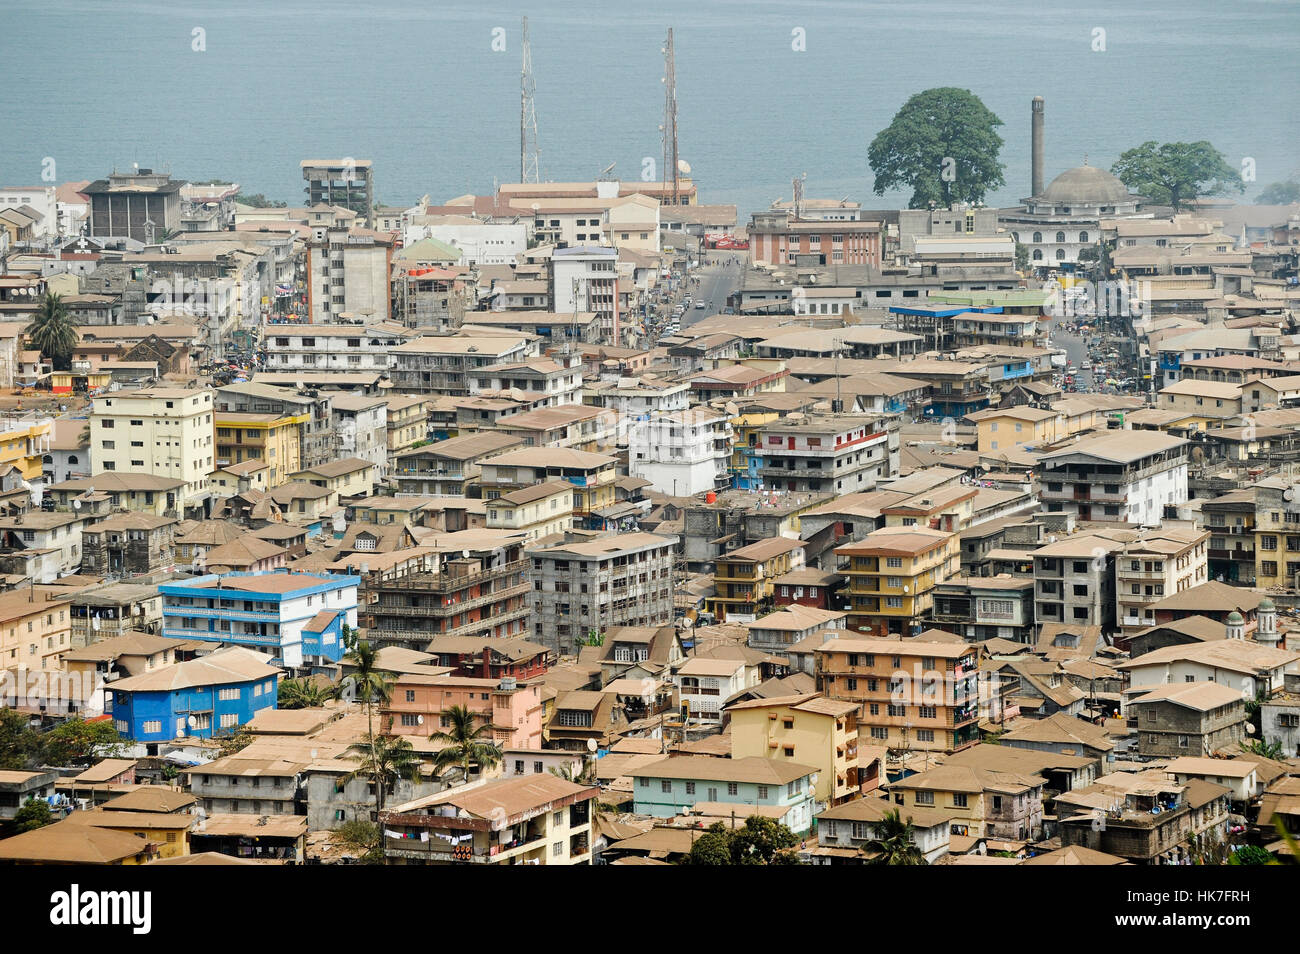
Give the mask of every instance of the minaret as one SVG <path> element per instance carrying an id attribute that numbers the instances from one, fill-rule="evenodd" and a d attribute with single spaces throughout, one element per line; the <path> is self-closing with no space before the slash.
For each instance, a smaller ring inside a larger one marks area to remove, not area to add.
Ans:
<path id="1" fill-rule="evenodd" d="M 1240 612 L 1234 610 L 1227 617 L 1225 638 L 1228 640 L 1244 640 L 1244 620 Z"/>
<path id="2" fill-rule="evenodd" d="M 1280 642 L 1281 638 L 1277 624 L 1277 613 L 1275 603 L 1267 596 L 1260 601 L 1257 610 L 1257 629 L 1255 635 L 1256 642 L 1276 648 Z"/>
<path id="3" fill-rule="evenodd" d="M 1031 110 L 1031 196 L 1038 196 L 1043 192 L 1044 186 L 1043 178 L 1044 160 L 1044 99 L 1040 96 L 1035 96 L 1032 101 Z"/>

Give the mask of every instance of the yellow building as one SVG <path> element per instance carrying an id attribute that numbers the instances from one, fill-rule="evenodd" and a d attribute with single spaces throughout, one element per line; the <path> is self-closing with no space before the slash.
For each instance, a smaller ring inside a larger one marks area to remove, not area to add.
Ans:
<path id="1" fill-rule="evenodd" d="M 1066 437 L 1066 420 L 1064 415 L 1057 411 L 1025 406 L 989 409 L 967 415 L 967 419 L 977 425 L 978 452 L 983 453 L 1005 451 L 1028 444 L 1039 445 L 1051 443 Z"/>
<path id="2" fill-rule="evenodd" d="M 729 468 L 733 478 L 740 478 L 747 481 L 752 475 L 757 481 L 757 470 L 751 475 L 751 465 L 755 460 L 760 441 L 759 432 L 762 427 L 779 418 L 781 414 L 774 412 L 750 412 L 734 416 L 729 420 L 733 433 L 733 448 Z"/>
<path id="3" fill-rule="evenodd" d="M 301 481 L 322 489 L 336 493 L 339 497 L 358 496 L 366 496 L 372 492 L 376 470 L 375 465 L 369 461 L 358 457 L 348 457 L 290 474 L 290 481 Z"/>
<path id="4" fill-rule="evenodd" d="M 388 449 L 390 454 L 413 446 L 418 442 L 428 440 L 429 419 L 430 413 L 434 406 L 433 400 L 429 396 L 407 395 L 392 395 L 387 398 L 387 415 L 386 420 Z"/>
<path id="5" fill-rule="evenodd" d="M 886 526 L 911 527 L 919 526 L 951 532 L 957 532 L 970 526 L 974 513 L 974 503 L 979 491 L 967 485 L 957 485 L 914 496 L 881 509 Z"/>
<path id="6" fill-rule="evenodd" d="M 773 580 L 804 565 L 804 541 L 775 536 L 717 556 L 715 563 L 715 595 L 706 600 L 706 609 L 722 622 L 728 619 L 751 620 L 771 606 L 774 593 Z"/>
<path id="7" fill-rule="evenodd" d="M 486 528 L 525 532 L 527 542 L 573 528 L 574 501 L 575 489 L 569 482 L 559 480 L 523 488 L 506 493 L 488 502 Z"/>
<path id="8" fill-rule="evenodd" d="M 286 483 L 301 467 L 301 427 L 309 421 L 310 415 L 285 415 L 229 412 L 214 412 L 215 464 L 216 468 L 224 468 L 251 460 L 264 461 L 268 469 L 267 486 L 274 487 Z"/>
<path id="9" fill-rule="evenodd" d="M 481 460 L 479 481 L 484 499 L 491 501 L 510 491 L 557 479 L 568 481 L 574 488 L 574 524 L 599 526 L 604 522 L 594 514 L 616 503 L 617 459 L 613 456 L 566 448 L 544 447 L 526 447 Z"/>
<path id="10" fill-rule="evenodd" d="M 70 602 L 66 599 L 48 599 L 46 594 L 28 589 L 0 594 L 0 670 L 15 671 L 21 667 L 31 672 L 39 670 L 61 670 L 61 655 L 71 650 L 71 622 L 69 610 Z"/>
<path id="11" fill-rule="evenodd" d="M 9 466 L 18 466 L 24 480 L 39 480 L 42 475 L 44 454 L 50 454 L 53 431 L 53 422 L 51 418 L 32 414 L 17 413 L 0 416 L 0 471 L 7 470 Z"/>
<path id="12" fill-rule="evenodd" d="M 71 818 L 0 840 L 0 864 L 114 865 L 142 865 L 157 857 L 157 850 L 149 841 L 125 832 L 81 824 Z"/>
<path id="13" fill-rule="evenodd" d="M 857 631 L 911 635 L 923 616 L 933 608 L 933 588 L 958 573 L 960 550 L 958 539 L 954 533 L 918 527 L 884 527 L 869 534 L 860 541 L 837 549 L 835 553 L 848 559 L 838 570 L 848 578 L 847 593 L 850 599 L 848 629 Z"/>
<path id="14" fill-rule="evenodd" d="M 732 759 L 759 757 L 814 766 L 818 769 L 814 797 L 819 804 L 832 805 L 857 797 L 859 793 L 857 703 L 825 698 L 816 692 L 793 696 L 762 699 L 734 704 L 725 710 L 730 714 Z"/>
<path id="15" fill-rule="evenodd" d="M 171 858 L 182 857 L 190 854 L 190 832 L 198 817 L 191 814 L 142 811 L 116 811 L 100 808 L 89 811 L 79 811 L 71 813 L 69 820 L 81 825 L 103 830 L 115 831 L 134 836 L 152 848 L 154 858 Z"/>

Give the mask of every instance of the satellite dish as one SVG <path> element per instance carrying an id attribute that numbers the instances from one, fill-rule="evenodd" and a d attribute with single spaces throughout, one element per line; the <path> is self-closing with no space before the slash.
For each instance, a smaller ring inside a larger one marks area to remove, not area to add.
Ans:
<path id="1" fill-rule="evenodd" d="M 690 174 L 691 170 L 690 164 L 686 161 L 682 159 L 679 159 L 677 164 L 679 173 L 684 174 Z"/>
<path id="2" fill-rule="evenodd" d="M 417 715 L 417 725 L 424 725 L 424 715 Z"/>
<path id="3" fill-rule="evenodd" d="M 74 510 L 80 510 L 82 506 L 82 501 L 79 499 L 73 499 L 73 506 Z"/>
<path id="4" fill-rule="evenodd" d="M 197 728 L 197 718 L 193 715 L 187 716 L 186 724 L 191 728 Z"/>

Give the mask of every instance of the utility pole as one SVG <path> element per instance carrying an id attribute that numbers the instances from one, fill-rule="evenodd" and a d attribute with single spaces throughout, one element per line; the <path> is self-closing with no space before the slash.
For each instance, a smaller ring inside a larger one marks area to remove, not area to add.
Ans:
<path id="1" fill-rule="evenodd" d="M 539 152 L 534 98 L 535 86 L 532 67 L 528 22 L 526 15 L 522 20 L 521 112 L 520 125 L 520 181 L 524 183 L 539 181 Z"/>
<path id="2" fill-rule="evenodd" d="M 665 57 L 665 74 L 663 80 L 665 87 L 665 98 L 663 130 L 663 186 L 666 195 L 671 182 L 671 205 L 675 206 L 680 205 L 680 187 L 678 163 L 677 118 L 677 106 L 675 82 L 675 60 L 673 30 L 669 28 L 665 45 L 663 49 Z"/>

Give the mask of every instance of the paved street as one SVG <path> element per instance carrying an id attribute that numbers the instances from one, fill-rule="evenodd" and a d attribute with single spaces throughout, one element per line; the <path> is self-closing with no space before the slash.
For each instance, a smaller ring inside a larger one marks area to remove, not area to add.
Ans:
<path id="1" fill-rule="evenodd" d="M 695 301 L 704 301 L 705 309 L 698 309 L 692 306 L 682 318 L 683 329 L 706 317 L 720 313 L 726 308 L 726 298 L 739 287 L 742 279 L 746 251 L 706 251 L 707 263 L 691 273 L 699 279 L 699 285 L 689 288 Z"/>

